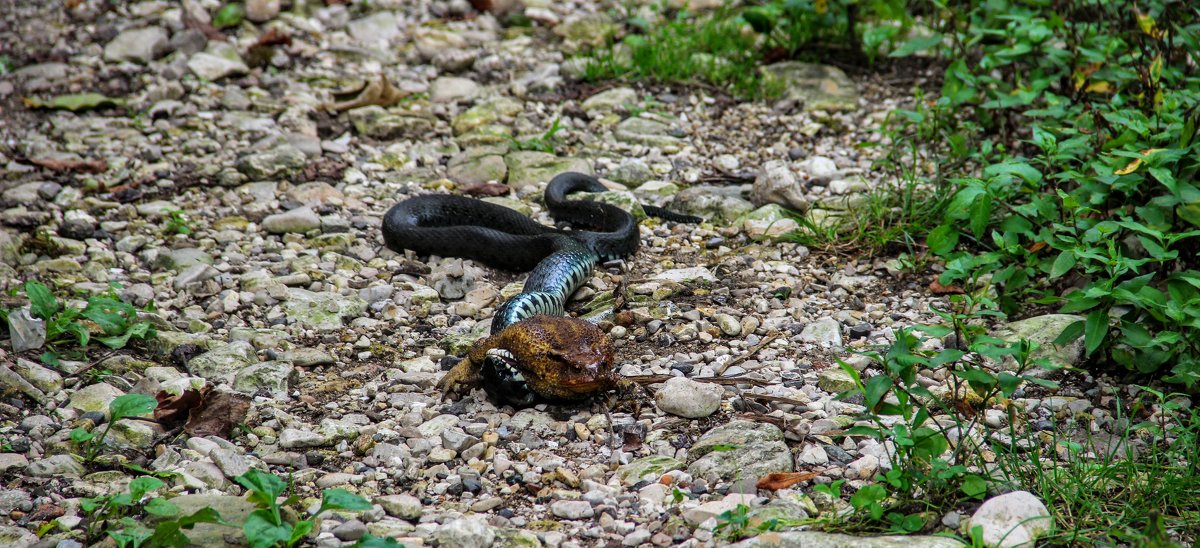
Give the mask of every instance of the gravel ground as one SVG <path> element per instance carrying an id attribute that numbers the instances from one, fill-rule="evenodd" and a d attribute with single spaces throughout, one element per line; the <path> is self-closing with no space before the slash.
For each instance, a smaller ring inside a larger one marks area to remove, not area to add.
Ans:
<path id="1" fill-rule="evenodd" d="M 82 540 L 80 498 L 123 490 L 132 476 L 81 467 L 67 433 L 83 421 L 103 422 L 108 402 L 126 392 L 153 394 L 206 386 L 251 396 L 245 427 L 229 438 L 184 435 L 149 421 L 120 421 L 110 442 L 118 457 L 151 470 L 176 472 L 165 491 L 234 514 L 246 506 L 232 478 L 253 466 L 292 476 L 298 495 L 314 498 L 322 488 L 345 487 L 376 503 L 373 512 L 325 515 L 311 541 L 320 546 L 346 546 L 366 534 L 399 538 L 406 546 L 696 546 L 726 543 L 712 532 L 721 513 L 743 503 L 762 516 L 829 516 L 849 505 L 812 492 L 811 485 L 845 478 L 850 493 L 890 466 L 886 445 L 869 439 L 830 437 L 853 423 L 863 406 L 834 398 L 850 382 L 835 360 L 878 374 L 854 350 L 890 342 L 899 327 L 939 321 L 932 309 L 950 306 L 927 288 L 935 272 L 903 272 L 894 258 L 821 256 L 778 237 L 798 227 L 780 206 L 807 212 L 820 223 L 846 216 L 886 179 L 871 167 L 875 149 L 854 146 L 881 138 L 871 130 L 911 94 L 893 78 L 795 66 L 787 100 L 744 104 L 703 88 L 581 84 L 571 53 L 611 24 L 609 3 L 524 1 L 532 27 L 506 27 L 460 1 L 382 0 L 367 3 L 247 1 L 247 22 L 218 32 L 207 23 L 220 6 L 216 0 L 123 2 L 13 2 L 0 18 L 12 72 L 0 78 L 0 289 L 11 290 L 34 278 L 78 299 L 120 283 L 119 297 L 141 308 L 152 303 L 157 340 L 49 368 L 35 363 L 42 350 L 0 351 L 0 479 L 0 543 L 61 546 Z M 481 192 L 505 182 L 512 193 L 490 199 L 553 224 L 537 202 L 548 178 L 566 169 L 596 173 L 615 189 L 602 198 L 619 204 L 652 203 L 705 217 L 698 226 L 644 220 L 641 249 L 626 262 L 598 269 L 571 302 L 571 313 L 594 317 L 611 336 L 623 375 L 670 375 L 631 406 L 497 408 L 480 392 L 446 403 L 432 386 L 474 339 L 485 333 L 494 307 L 519 289 L 523 276 L 462 261 L 394 253 L 383 246 L 379 218 L 398 199 L 427 192 Z M 1096 432 L 1112 429 L 1108 401 L 1123 390 L 1080 374 L 1059 391 L 1016 394 L 1023 425 L 1042 430 L 1053 420 L 1089 414 Z M 80 112 L 31 108 L 26 100 L 95 91 L 120 101 Z M 814 472 L 814 479 L 776 492 L 755 489 L 759 476 L 784 471 Z M 796 546 L 868 545 L 867 541 L 796 531 L 776 538 Z M 980 437 L 1006 432 L 1007 415 L 996 407 L 977 428 Z M 550 128 L 557 119 L 553 153 L 516 149 Z M 1069 319 L 1049 315 L 1007 327 L 1037 334 Z M 337 109 L 335 92 L 365 87 L 354 109 Z M 234 541 L 240 532 L 213 527 L 198 544 Z M 401 99 L 393 106 L 369 106 L 384 82 Z M 877 544 L 939 546 L 945 539 L 911 537 Z M 181 211 L 191 232 L 178 235 L 171 211 Z M 941 521 L 951 531 L 961 519 L 953 512 Z M 1075 364 L 1081 352 L 1072 346 L 1061 357 Z M 723 386 L 690 379 L 731 378 Z M 944 388 L 945 375 L 924 379 Z M 5 296 L 6 308 L 25 301 Z"/>

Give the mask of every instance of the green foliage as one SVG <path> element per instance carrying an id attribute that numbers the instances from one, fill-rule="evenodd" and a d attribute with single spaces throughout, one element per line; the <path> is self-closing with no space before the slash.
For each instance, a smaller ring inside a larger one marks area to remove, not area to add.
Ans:
<path id="1" fill-rule="evenodd" d="M 982 500 L 992 480 L 973 469 L 983 463 L 981 446 L 963 440 L 951 449 L 948 432 L 954 431 L 959 438 L 976 425 L 979 415 L 961 409 L 1000 397 L 1009 399 L 1021 384 L 1027 382 L 1053 386 L 1051 382 L 1027 374 L 1034 368 L 1052 368 L 1048 362 L 1031 358 L 1036 346 L 1025 340 L 1010 343 L 987 336 L 976 320 L 989 314 L 967 296 L 954 299 L 958 312 L 938 312 L 947 326 L 922 326 L 897 331 L 895 342 L 882 352 L 874 351 L 865 353 L 884 373 L 864 380 L 854 368 L 843 362 L 840 367 L 855 381 L 855 388 L 843 395 L 861 395 L 866 411 L 859 419 L 873 425 L 851 427 L 845 435 L 865 436 L 888 442 L 891 469 L 875 477 L 877 483 L 866 485 L 850 496 L 850 504 L 862 518 L 891 533 L 907 534 L 921 531 L 931 523 L 929 511 L 952 506 L 964 499 Z M 936 395 L 918 381 L 918 371 L 944 371 L 951 380 L 949 395 Z M 921 333 L 940 338 L 953 333 L 962 347 L 927 350 Z M 987 367 L 984 358 L 994 361 L 1013 360 L 1015 371 L 995 373 Z M 832 495 L 840 495 L 840 484 L 822 489 Z"/>
<path id="2" fill-rule="evenodd" d="M 232 27 L 240 25 L 244 17 L 244 9 L 241 3 L 232 2 L 224 5 L 217 11 L 212 20 L 212 25 L 218 29 Z"/>
<path id="3" fill-rule="evenodd" d="M 1028 303 L 1059 306 L 1061 311 L 1085 316 L 1055 341 L 1061 345 L 1082 337 L 1086 354 L 1095 362 L 1112 364 L 1140 373 L 1154 373 L 1191 388 L 1200 380 L 1200 238 L 1200 185 L 1200 141 L 1194 137 L 1200 118 L 1200 83 L 1188 61 L 1200 40 L 1200 16 L 1180 3 L 1156 1 L 1132 6 L 1079 0 L 1045 6 L 1005 1 L 982 3 L 943 25 L 956 59 L 948 65 L 937 106 L 911 132 L 945 144 L 942 151 L 958 168 L 940 177 L 954 194 L 940 216 L 939 225 L 925 235 L 928 248 L 947 262 L 941 284 L 963 284 L 979 292 L 996 291 L 996 310 L 1019 315 Z"/>
<path id="4" fill-rule="evenodd" d="M 537 151 L 551 153 L 555 153 L 556 134 L 561 130 L 561 117 L 556 117 L 551 126 L 546 132 L 539 136 L 526 140 L 520 140 L 510 136 L 511 147 L 516 150 L 529 151 Z"/>
<path id="5" fill-rule="evenodd" d="M 173 234 L 186 235 L 191 234 L 192 230 L 189 219 L 183 211 L 174 209 L 166 210 L 167 218 L 164 223 L 164 231 L 169 234 Z"/>
<path id="6" fill-rule="evenodd" d="M 189 530 L 199 523 L 225 524 L 218 512 L 210 508 L 203 508 L 187 516 L 180 515 L 180 509 L 166 498 L 149 496 L 166 485 L 161 480 L 148 476 L 142 476 L 130 481 L 129 492 L 101 497 L 81 499 L 80 507 L 87 515 L 85 535 L 89 542 L 97 542 L 102 531 L 110 537 L 119 548 L 185 547 L 191 543 L 183 531 Z M 151 517 L 158 521 L 153 529 L 146 527 L 145 520 Z"/>
<path id="7" fill-rule="evenodd" d="M 82 457 L 85 464 L 92 464 L 99 455 L 109 431 L 114 423 L 123 419 L 141 416 L 152 412 L 157 406 L 157 401 L 152 397 L 142 394 L 127 394 L 115 398 L 109 405 L 109 418 L 103 430 L 98 434 L 86 430 L 82 428 L 75 428 L 70 433 L 70 439 L 81 446 L 83 453 Z"/>
<path id="8" fill-rule="evenodd" d="M 93 339 L 113 349 L 125 348 L 131 338 L 142 340 L 155 335 L 154 327 L 150 323 L 137 320 L 137 310 L 131 305 L 120 300 L 111 288 L 107 293 L 91 296 L 82 310 L 60 304 L 49 289 L 43 284 L 34 279 L 25 284 L 25 292 L 30 301 L 31 316 L 44 320 L 46 329 L 46 344 L 48 351 L 42 355 L 42 361 L 52 365 L 57 364 L 58 352 L 69 345 L 83 349 Z M 93 330 L 99 333 L 93 337 Z M 5 318 L 9 311 L 5 311 Z"/>
<path id="9" fill-rule="evenodd" d="M 784 520 L 773 518 L 764 520 L 752 517 L 749 506 L 739 503 L 734 509 L 725 511 L 717 517 L 717 524 L 713 531 L 715 536 L 731 541 L 736 541 L 746 537 L 758 535 L 767 532 L 776 531 L 791 524 Z"/>
<path id="10" fill-rule="evenodd" d="M 288 486 L 282 479 L 269 473 L 252 469 L 234 480 L 249 491 L 247 499 L 257 505 L 258 509 L 251 513 L 243 525 L 243 530 L 251 548 L 271 548 L 280 546 L 293 547 L 310 533 L 315 524 L 312 520 L 300 520 L 295 523 L 289 523 L 283 519 L 282 507 L 299 503 L 299 497 L 292 495 L 280 502 Z M 370 503 L 361 497 L 341 489 L 325 489 L 322 493 L 322 504 L 313 517 L 327 510 L 347 510 L 358 511 L 371 509 Z M 389 545 L 383 540 L 373 538 L 371 546 Z"/>
<path id="11" fill-rule="evenodd" d="M 1020 450 L 1004 445 L 996 445 L 997 464 L 1004 481 L 1023 486 L 1045 502 L 1059 524 L 1054 536 L 1043 540 L 1049 544 L 1074 545 L 1119 545 L 1165 547 L 1182 546 L 1171 541 L 1169 535 L 1190 532 L 1200 531 L 1200 500 L 1194 495 L 1200 487 L 1200 411 L 1187 407 L 1187 397 L 1182 394 L 1167 394 L 1144 388 L 1132 403 L 1118 401 L 1115 407 L 1117 424 L 1126 424 L 1111 437 L 1092 437 L 1086 422 L 1078 425 L 1079 435 L 1065 435 L 1057 428 L 1041 434 L 1050 434 L 1044 441 L 1010 428 L 1009 435 L 1023 441 L 1028 450 Z M 1148 421 L 1138 422 L 1136 417 L 1151 409 L 1155 411 Z"/>

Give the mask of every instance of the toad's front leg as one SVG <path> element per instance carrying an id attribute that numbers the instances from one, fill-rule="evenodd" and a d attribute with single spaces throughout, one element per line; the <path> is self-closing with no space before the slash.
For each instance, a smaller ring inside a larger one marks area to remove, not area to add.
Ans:
<path id="1" fill-rule="evenodd" d="M 464 395 L 472 389 L 482 387 L 482 378 L 479 365 L 473 362 L 469 356 L 460 361 L 438 381 L 436 388 L 443 393 L 443 399 L 448 398 L 452 395 Z"/>

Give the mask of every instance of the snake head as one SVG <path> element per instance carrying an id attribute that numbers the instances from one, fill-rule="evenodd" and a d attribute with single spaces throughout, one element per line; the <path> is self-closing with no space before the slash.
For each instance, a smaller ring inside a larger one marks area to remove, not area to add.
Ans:
<path id="1" fill-rule="evenodd" d="M 601 330 L 591 323 L 571 317 L 538 315 L 513 324 L 498 333 L 475 343 L 468 356 L 471 362 L 479 365 L 484 388 L 493 398 L 518 407 L 528 406 L 540 399 L 555 401 L 581 400 L 610 390 L 617 386 L 619 376 L 614 369 L 611 345 Z"/>

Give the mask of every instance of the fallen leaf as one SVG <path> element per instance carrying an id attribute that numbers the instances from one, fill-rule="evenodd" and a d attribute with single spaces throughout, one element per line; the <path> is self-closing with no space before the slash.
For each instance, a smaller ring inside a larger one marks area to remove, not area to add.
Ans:
<path id="1" fill-rule="evenodd" d="M 96 93 L 84 93 L 82 94 L 69 94 L 56 96 L 47 101 L 26 97 L 23 101 L 28 108 L 39 109 L 63 109 L 75 112 L 97 108 L 124 106 L 123 99 L 112 98 Z"/>
<path id="2" fill-rule="evenodd" d="M 248 395 L 232 392 L 218 391 L 207 389 L 203 395 L 201 401 L 192 411 L 187 422 L 184 427 L 184 432 L 191 436 L 217 436 L 223 438 L 227 438 L 235 426 L 243 422 L 250 407 L 251 400 Z"/>
<path id="3" fill-rule="evenodd" d="M 178 395 L 161 392 L 155 396 L 158 404 L 153 416 L 166 427 L 174 428 L 182 423 L 186 434 L 200 437 L 213 435 L 226 438 L 235 426 L 243 422 L 250 406 L 250 397 L 244 394 L 212 390 L 211 385 L 199 390 L 187 390 Z"/>
<path id="4" fill-rule="evenodd" d="M 509 186 L 499 183 L 487 182 L 474 184 L 463 188 L 464 193 L 471 196 L 503 196 L 508 194 L 512 191 Z"/>
<path id="5" fill-rule="evenodd" d="M 171 394 L 165 391 L 160 391 L 156 396 L 157 406 L 154 411 L 153 415 L 164 427 L 173 428 L 187 421 L 190 412 L 201 400 L 201 393 L 197 390 L 187 390 L 178 395 Z"/>
<path id="6" fill-rule="evenodd" d="M 792 472 L 788 473 L 772 473 L 762 477 L 757 483 L 755 488 L 759 489 L 774 491 L 790 487 L 798 483 L 810 480 L 818 476 L 818 472 Z"/>
<path id="7" fill-rule="evenodd" d="M 961 287 L 952 285 L 950 286 L 945 286 L 936 279 L 930 283 L 929 290 L 935 295 L 958 294 L 964 294 L 965 292 Z"/>
<path id="8" fill-rule="evenodd" d="M 272 27 L 260 35 L 255 45 L 260 46 L 292 45 L 292 37 L 286 32 L 281 30 L 277 27 Z"/>
<path id="9" fill-rule="evenodd" d="M 1037 253 L 1049 246 L 1046 242 L 1040 241 L 1032 244 L 1026 249 L 1030 253 Z"/>
<path id="10" fill-rule="evenodd" d="M 349 90 L 345 92 L 335 92 L 334 96 L 352 96 L 352 98 L 322 105 L 324 109 L 337 112 L 373 105 L 380 106 L 385 108 L 396 105 L 399 101 L 410 94 L 392 86 L 385 76 L 381 75 L 379 78 L 366 84 L 357 90 Z"/>
<path id="11" fill-rule="evenodd" d="M 99 159 L 87 160 L 65 160 L 46 158 L 30 158 L 29 162 L 42 167 L 55 171 L 79 171 L 93 173 L 101 173 L 107 170 L 107 163 L 103 160 Z"/>
<path id="12" fill-rule="evenodd" d="M 493 9 L 493 0 L 469 0 L 472 7 L 478 11 L 483 12 Z"/>

